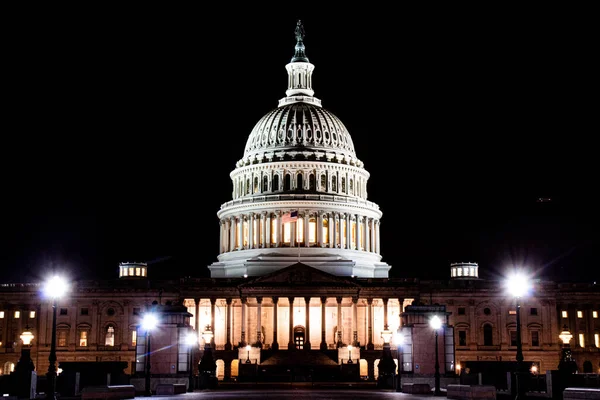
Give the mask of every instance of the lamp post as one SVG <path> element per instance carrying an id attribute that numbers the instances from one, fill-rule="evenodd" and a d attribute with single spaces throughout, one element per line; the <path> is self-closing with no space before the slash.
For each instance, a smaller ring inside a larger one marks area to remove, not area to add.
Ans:
<path id="1" fill-rule="evenodd" d="M 216 363 L 213 358 L 212 353 L 211 345 L 211 341 L 214 335 L 211 329 L 210 325 L 207 325 L 204 332 L 202 334 L 204 341 L 204 352 L 200 363 L 201 383 L 201 388 L 209 388 L 216 384 L 216 380 L 214 378 L 216 371 Z"/>
<path id="2" fill-rule="evenodd" d="M 522 349 L 521 331 L 520 310 L 520 298 L 528 293 L 529 287 L 528 278 L 524 275 L 519 273 L 515 273 L 507 279 L 507 287 L 510 293 L 515 298 L 516 304 L 516 360 L 517 364 L 515 373 L 516 387 L 516 395 L 515 400 L 522 400 L 525 396 L 525 388 L 523 378 L 523 361 L 524 359 Z"/>
<path id="3" fill-rule="evenodd" d="M 393 332 L 386 327 L 381 333 L 381 336 L 384 342 L 383 347 L 383 353 L 379 363 L 380 378 L 380 382 L 383 387 L 392 387 L 394 383 L 394 374 L 396 366 L 390 349 L 390 342 L 393 335 Z M 390 382 L 390 376 L 392 380 Z"/>
<path id="4" fill-rule="evenodd" d="M 21 356 L 15 368 L 14 374 L 16 380 L 14 389 L 17 396 L 17 398 L 25 398 L 29 399 L 35 397 L 35 393 L 31 393 L 31 385 L 32 373 L 35 369 L 30 353 L 30 344 L 34 337 L 34 336 L 27 325 L 24 332 L 20 336 L 22 341 Z"/>
<path id="5" fill-rule="evenodd" d="M 402 332 L 401 332 L 399 327 L 395 338 L 395 342 L 397 347 L 397 352 L 398 370 L 396 386 L 396 392 L 402 392 L 401 381 L 401 376 L 403 364 L 403 351 L 402 347 L 404 343 L 404 336 Z"/>
<path id="6" fill-rule="evenodd" d="M 154 329 L 158 324 L 158 318 L 156 314 L 152 312 L 148 312 L 143 316 L 142 323 L 142 327 L 146 333 L 146 354 L 145 377 L 145 396 L 149 398 L 152 394 L 151 387 L 151 374 L 150 376 L 151 366 L 150 360 L 151 354 L 150 331 Z"/>
<path id="7" fill-rule="evenodd" d="M 352 345 L 348 345 L 348 364 L 352 364 L 353 363 L 352 358 L 352 347 L 353 349 Z"/>
<path id="8" fill-rule="evenodd" d="M 437 396 L 441 395 L 440 386 L 439 358 L 438 351 L 438 331 L 441 327 L 442 323 L 441 319 L 435 314 L 430 320 L 430 326 L 434 329 L 435 335 L 435 373 L 434 377 L 435 381 L 435 386 L 434 395 Z"/>
<path id="9" fill-rule="evenodd" d="M 188 352 L 189 362 L 189 375 L 188 392 L 193 392 L 194 388 L 193 375 L 194 365 L 193 367 L 194 356 L 193 358 L 194 348 L 197 344 L 198 340 L 197 339 L 197 335 L 195 331 L 191 331 L 186 335 L 185 342 L 189 348 L 189 354 Z"/>
<path id="10" fill-rule="evenodd" d="M 562 350 L 561 359 L 559 363 L 558 368 L 561 372 L 570 373 L 574 373 L 577 369 L 576 364 L 572 358 L 572 355 L 570 347 L 570 341 L 573 336 L 568 329 L 567 325 L 564 325 L 562 330 L 559 336 L 562 342 Z"/>
<path id="11" fill-rule="evenodd" d="M 244 362 L 247 364 L 251 363 L 251 361 L 249 357 L 250 352 L 251 348 L 251 346 L 249 345 L 246 346 L 247 354 L 247 360 Z"/>
<path id="12" fill-rule="evenodd" d="M 56 322 L 57 314 L 56 310 L 57 306 L 57 299 L 65 294 L 67 290 L 67 285 L 65 280 L 58 276 L 53 277 L 47 281 L 44 289 L 46 296 L 52 298 L 52 309 L 53 315 L 52 319 L 51 344 L 49 359 L 49 365 L 47 375 L 47 399 L 56 399 L 56 387 L 57 367 L 56 363 L 57 359 L 56 352 Z"/>

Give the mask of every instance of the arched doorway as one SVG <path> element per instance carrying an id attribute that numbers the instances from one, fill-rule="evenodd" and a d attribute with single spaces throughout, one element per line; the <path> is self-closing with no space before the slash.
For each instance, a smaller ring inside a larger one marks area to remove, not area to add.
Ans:
<path id="1" fill-rule="evenodd" d="M 297 326 L 295 327 L 294 328 L 294 338 L 295 348 L 300 350 L 304 349 L 305 337 L 305 328 L 302 326 Z"/>

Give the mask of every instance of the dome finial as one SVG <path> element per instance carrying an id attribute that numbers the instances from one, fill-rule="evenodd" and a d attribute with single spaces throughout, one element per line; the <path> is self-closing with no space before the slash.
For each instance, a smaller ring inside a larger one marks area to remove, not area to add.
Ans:
<path id="1" fill-rule="evenodd" d="M 305 54 L 305 47 L 303 43 L 303 39 L 305 35 L 304 28 L 300 19 L 299 19 L 296 26 L 295 31 L 295 35 L 297 42 L 295 48 L 295 52 L 294 56 L 290 62 L 309 62 L 309 61 Z"/>

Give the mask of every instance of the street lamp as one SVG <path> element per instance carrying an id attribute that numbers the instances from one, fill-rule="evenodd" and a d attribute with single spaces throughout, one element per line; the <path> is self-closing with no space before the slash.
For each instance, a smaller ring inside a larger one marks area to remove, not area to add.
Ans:
<path id="1" fill-rule="evenodd" d="M 151 354 L 150 341 L 150 331 L 156 328 L 158 324 L 158 318 L 156 314 L 152 312 L 148 312 L 143 316 L 142 323 L 142 329 L 146 331 L 146 355 L 145 378 L 145 396 L 149 397 L 152 395 L 151 386 L 151 377 L 150 372 L 151 368 L 150 359 Z"/>
<path id="2" fill-rule="evenodd" d="M 519 273 L 515 273 L 507 279 L 507 287 L 510 294 L 515 297 L 516 303 L 516 358 L 517 364 L 515 373 L 516 383 L 516 395 L 515 400 L 522 400 L 525 396 L 525 390 L 523 378 L 523 361 L 524 359 L 522 349 L 521 333 L 520 310 L 520 298 L 529 292 L 529 283 L 528 278 L 524 275 Z"/>
<path id="3" fill-rule="evenodd" d="M 49 365 L 47 375 L 47 399 L 56 399 L 56 387 L 57 367 L 56 363 L 57 359 L 56 354 L 56 321 L 57 315 L 56 311 L 57 307 L 57 299 L 63 296 L 66 292 L 68 287 L 66 281 L 62 278 L 58 276 L 55 276 L 46 282 L 44 289 L 45 295 L 52 299 L 52 306 L 53 312 L 51 338 L 51 346 L 49 358 Z"/>
<path id="4" fill-rule="evenodd" d="M 435 386 L 434 395 L 437 396 L 441 395 L 440 386 L 439 358 L 438 351 L 438 331 L 441 327 L 442 323 L 441 319 L 435 314 L 430 320 L 430 325 L 435 332 Z"/>
<path id="5" fill-rule="evenodd" d="M 247 354 L 247 360 L 244 362 L 247 364 L 251 363 L 251 361 L 249 357 L 250 352 L 251 348 L 251 346 L 249 345 L 246 346 Z"/>
<path id="6" fill-rule="evenodd" d="M 211 329 L 210 325 L 206 325 L 205 330 L 202 334 L 204 341 L 204 352 L 202 358 L 200 362 L 199 371 L 201 374 L 201 388 L 210 388 L 216 385 L 215 372 L 216 374 L 216 363 L 213 358 L 212 353 L 211 345 L 211 341 L 214 335 Z"/>
<path id="7" fill-rule="evenodd" d="M 397 348 L 398 374 L 397 377 L 396 388 L 396 392 L 402 392 L 401 383 L 401 376 L 403 364 L 403 351 L 402 347 L 404 343 L 404 336 L 402 332 L 401 332 L 399 327 L 395 339 L 395 341 Z"/>
<path id="8" fill-rule="evenodd" d="M 23 343 L 21 347 L 21 356 L 14 370 L 15 380 L 15 386 L 14 388 L 17 398 L 27 398 L 27 399 L 35 397 L 35 393 L 31 394 L 31 385 L 32 373 L 35 369 L 30 353 L 30 344 L 34 337 L 34 336 L 27 325 L 24 332 L 20 336 Z"/>
<path id="9" fill-rule="evenodd" d="M 193 363 L 194 359 L 193 354 L 194 349 L 197 344 L 198 340 L 197 339 L 197 335 L 195 331 L 191 331 L 186 334 L 185 341 L 186 345 L 188 345 L 189 349 L 188 358 L 189 356 L 189 377 L 188 392 L 193 392 L 193 382 Z"/>
<path id="10" fill-rule="evenodd" d="M 348 357 L 348 364 L 352 364 L 353 363 L 352 358 L 352 345 L 348 345 L 348 352 L 349 350 Z"/>
<path id="11" fill-rule="evenodd" d="M 572 359 L 572 355 L 569 343 L 573 336 L 568 329 L 567 325 L 564 325 L 562 332 L 558 335 L 562 342 L 562 352 L 561 359 L 559 363 L 558 368 L 561 372 L 570 373 L 574 373 L 577 369 L 576 362 Z"/>

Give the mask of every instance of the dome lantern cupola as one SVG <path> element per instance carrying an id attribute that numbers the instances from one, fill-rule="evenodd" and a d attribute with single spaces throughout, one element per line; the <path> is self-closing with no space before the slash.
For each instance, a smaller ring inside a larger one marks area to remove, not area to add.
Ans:
<path id="1" fill-rule="evenodd" d="M 290 62 L 285 66 L 288 73 L 288 88 L 286 92 L 287 96 L 279 101 L 279 107 L 292 103 L 301 102 L 305 102 L 321 106 L 321 101 L 313 96 L 314 92 L 312 89 L 312 73 L 314 69 L 314 65 L 310 63 L 305 53 L 305 47 L 303 41 L 305 35 L 303 25 L 299 19 L 295 30 L 296 42 L 295 53 Z"/>

